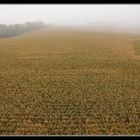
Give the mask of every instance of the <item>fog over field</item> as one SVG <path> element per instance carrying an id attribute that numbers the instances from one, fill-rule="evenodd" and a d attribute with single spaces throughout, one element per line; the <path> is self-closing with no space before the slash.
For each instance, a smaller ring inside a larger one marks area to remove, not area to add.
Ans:
<path id="1" fill-rule="evenodd" d="M 74 5 L 70 4 L 65 4 L 61 5 L 61 4 L 56 5 L 54 4 L 26 5 L 27 4 L 23 5 L 18 4 L 14 5 L 10 5 L 6 4 L 8 5 L 0 5 L 0 24 L 10 24 L 23 23 L 27 21 L 35 21 L 39 20 L 43 21 L 47 24 L 59 25 L 74 26 L 85 26 L 94 28 L 102 30 L 111 30 L 119 32 L 130 32 L 139 33 L 140 31 L 140 6 L 139 4 L 135 5 L 129 5 L 125 4 L 121 5 L 117 4 L 107 5 L 87 4 L 83 5 L 77 4 Z"/>
<path id="2" fill-rule="evenodd" d="M 0 135 L 77 135 L 136 135 L 140 135 L 140 5 L 62 5 L 18 5 L 0 5 Z"/>

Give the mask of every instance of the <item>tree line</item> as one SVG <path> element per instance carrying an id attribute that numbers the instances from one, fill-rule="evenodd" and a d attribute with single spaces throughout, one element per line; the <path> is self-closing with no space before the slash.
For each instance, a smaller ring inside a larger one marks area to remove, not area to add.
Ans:
<path id="1" fill-rule="evenodd" d="M 10 25 L 0 24 L 0 38 L 10 37 L 18 35 L 32 30 L 41 28 L 46 26 L 47 25 L 42 22 L 43 21 L 38 21 L 36 22 L 26 22 L 23 24 L 18 24 Z"/>

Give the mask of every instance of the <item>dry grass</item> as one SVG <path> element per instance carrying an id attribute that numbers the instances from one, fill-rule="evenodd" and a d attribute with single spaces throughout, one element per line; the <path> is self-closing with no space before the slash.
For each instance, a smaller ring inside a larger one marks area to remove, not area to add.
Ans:
<path id="1" fill-rule="evenodd" d="M 135 59 L 135 51 L 133 41 L 136 38 L 119 35 L 96 33 L 91 31 L 73 30 L 66 29 L 62 30 L 58 29 L 51 29 L 43 31 L 36 31 L 16 37 L 0 40 L 0 122 L 0 134 L 3 135 L 59 135 L 98 135 L 113 134 L 119 135 L 121 134 L 128 135 L 140 134 L 140 59 Z"/>

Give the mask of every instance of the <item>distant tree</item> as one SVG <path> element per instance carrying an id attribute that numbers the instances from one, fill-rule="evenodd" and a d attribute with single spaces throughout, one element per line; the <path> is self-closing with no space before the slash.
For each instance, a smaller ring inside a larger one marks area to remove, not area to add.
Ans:
<path id="1" fill-rule="evenodd" d="M 46 26 L 46 24 L 45 24 L 41 21 L 37 21 L 35 22 L 27 22 L 23 24 L 18 24 L 10 25 L 0 24 L 0 38 L 9 37 L 21 34 L 25 32 L 26 32 L 36 29 L 42 28 Z"/>

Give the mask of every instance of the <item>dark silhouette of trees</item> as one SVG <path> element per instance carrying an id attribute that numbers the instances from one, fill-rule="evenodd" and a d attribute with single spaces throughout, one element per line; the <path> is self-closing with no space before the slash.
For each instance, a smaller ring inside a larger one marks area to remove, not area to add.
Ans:
<path id="1" fill-rule="evenodd" d="M 10 25 L 0 24 L 0 38 L 10 37 L 18 35 L 32 30 L 42 28 L 46 26 L 46 24 L 45 24 L 41 21 L 37 21 L 35 22 L 27 22 L 23 24 L 18 24 Z"/>

